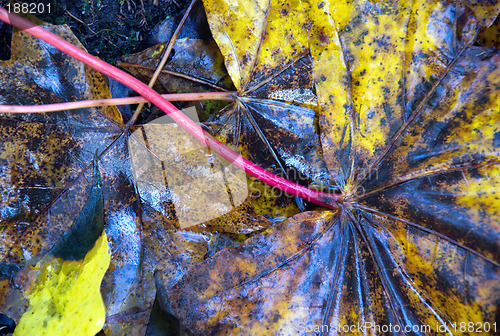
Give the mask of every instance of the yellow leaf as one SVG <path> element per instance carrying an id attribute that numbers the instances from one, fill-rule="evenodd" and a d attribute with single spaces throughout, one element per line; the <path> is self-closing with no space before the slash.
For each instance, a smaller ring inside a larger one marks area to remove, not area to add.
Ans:
<path id="1" fill-rule="evenodd" d="M 301 1 L 296 0 L 284 2 L 269 1 L 265 0 L 247 1 L 242 0 L 229 2 L 220 0 L 209 0 L 204 2 L 209 18 L 209 23 L 215 39 L 225 57 L 226 68 L 239 92 L 251 91 L 254 84 L 258 83 L 272 73 L 276 67 L 288 65 L 307 51 L 307 36 L 302 25 L 305 21 L 305 14 L 303 10 Z"/>
<path id="2" fill-rule="evenodd" d="M 88 252 L 83 261 L 63 260 L 56 258 L 50 260 L 44 259 L 34 267 L 39 275 L 28 296 L 30 303 L 29 309 L 23 314 L 15 331 L 14 335 L 18 336 L 31 335 L 71 335 L 75 336 L 84 335 L 94 335 L 101 330 L 105 321 L 105 309 L 100 291 L 100 284 L 110 262 L 110 255 L 105 231 L 96 242 L 94 247 Z"/>
<path id="3" fill-rule="evenodd" d="M 298 40 L 308 34 L 306 56 L 310 56 L 322 152 L 334 190 L 340 189 L 345 196 L 337 213 L 315 212 L 300 213 L 249 239 L 236 248 L 222 250 L 185 274 L 167 293 L 166 303 L 194 334 L 296 335 L 323 334 L 327 335 L 472 334 L 465 326 L 480 325 L 477 333 L 488 333 L 497 316 L 500 291 L 499 230 L 499 183 L 500 133 L 498 92 L 500 55 L 497 50 L 474 46 L 477 35 L 491 24 L 500 11 L 499 2 L 399 1 L 342 1 L 304 0 L 297 11 L 304 14 L 305 19 L 293 13 L 281 21 L 269 19 L 284 7 L 280 1 L 270 0 L 260 7 L 269 22 L 261 24 L 262 17 L 250 21 L 264 27 L 259 43 L 252 34 L 247 34 L 246 47 L 261 43 L 260 54 L 252 55 L 264 69 L 255 66 L 250 76 L 274 72 L 259 84 L 258 79 L 245 79 L 253 85 L 238 87 L 241 102 L 271 81 L 275 86 L 288 84 L 290 78 L 302 78 L 303 72 L 289 65 L 286 55 L 276 54 L 283 64 L 264 63 L 267 38 L 293 22 L 303 29 L 295 36 Z M 213 35 L 219 44 L 225 39 L 233 44 L 220 47 L 230 66 L 234 55 L 240 54 L 244 63 L 250 49 L 239 50 L 236 42 L 248 25 L 249 12 L 244 9 L 234 15 L 243 19 L 231 22 L 217 12 L 223 5 L 206 10 L 212 27 L 221 26 Z M 284 124 L 292 119 L 288 114 L 276 112 L 277 120 Z M 270 135 L 279 128 L 264 124 Z M 225 0 L 205 0 L 206 5 Z M 227 132 L 227 139 L 239 134 Z M 248 0 L 248 8 L 252 7 L 255 0 Z M 244 147 L 246 139 L 237 138 Z M 274 40 L 277 45 L 287 40 Z"/>

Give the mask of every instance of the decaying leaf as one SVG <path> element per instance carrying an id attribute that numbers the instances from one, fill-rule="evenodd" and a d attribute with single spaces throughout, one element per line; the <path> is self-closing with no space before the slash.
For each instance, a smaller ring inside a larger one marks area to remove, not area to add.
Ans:
<path id="1" fill-rule="evenodd" d="M 500 184 L 500 75 L 498 50 L 472 46 L 479 32 L 492 24 L 500 10 L 498 2 L 418 2 L 319 1 L 266 2 L 207 0 L 205 6 L 213 34 L 226 60 L 226 66 L 244 102 L 254 87 L 263 86 L 292 68 L 298 59 L 311 58 L 311 76 L 317 99 L 321 145 L 330 180 L 346 196 L 339 211 L 301 213 L 236 247 L 223 250 L 190 271 L 167 292 L 175 315 L 197 335 L 239 334 L 251 335 L 360 334 L 465 334 L 459 327 L 470 322 L 480 326 L 492 325 L 499 313 L 500 287 L 500 205 L 498 195 Z M 285 124 L 289 119 L 285 112 L 278 119 Z"/>
<path id="2" fill-rule="evenodd" d="M 217 47 L 217 44 L 212 40 L 207 41 L 198 39 L 183 38 L 176 41 L 173 48 L 175 52 L 172 58 L 166 64 L 155 88 L 160 92 L 165 89 L 169 92 L 181 93 L 184 92 L 197 92 L 214 91 L 210 86 L 218 86 L 228 90 L 232 89 L 232 84 L 229 78 L 225 78 L 227 74 L 224 65 L 224 60 Z M 125 56 L 120 64 L 122 66 L 138 77 L 145 81 L 149 81 L 163 55 L 164 50 L 167 43 L 161 43 L 147 49 L 139 53 Z M 202 81 L 198 83 L 188 80 L 190 77 Z M 206 82 L 205 86 L 201 85 Z"/>
<path id="3" fill-rule="evenodd" d="M 110 243 L 111 262 L 101 287 L 108 321 L 104 332 L 119 335 L 145 333 L 150 309 L 155 296 L 153 272 L 157 266 L 169 273 L 169 281 L 175 282 L 192 266 L 203 260 L 208 250 L 213 228 L 221 232 L 246 233 L 262 229 L 261 224 L 269 225 L 266 220 L 252 215 L 252 203 L 245 202 L 237 209 L 226 214 L 225 220 L 181 231 L 171 197 L 177 197 L 173 192 L 163 198 L 163 209 L 142 198 L 134 179 L 129 150 L 129 139 L 133 131 L 124 124 L 116 107 L 102 107 L 33 115 L 0 115 L 0 266 L 0 311 L 18 321 L 27 308 L 28 300 L 15 284 L 23 274 L 22 269 L 36 264 L 60 242 L 84 207 L 92 189 L 92 169 L 94 160 L 102 177 L 102 191 L 104 203 L 104 228 Z M 0 103 L 13 105 L 40 104 L 110 97 L 106 81 L 101 75 L 24 32 L 14 31 L 11 60 L 0 63 Z M 42 24 L 45 28 L 82 47 L 67 28 Z M 196 170 L 198 165 L 185 163 L 185 168 Z M 139 124 L 134 130 L 141 129 Z"/>
<path id="4" fill-rule="evenodd" d="M 82 210 L 70 228 L 50 251 L 34 266 L 27 266 L 17 274 L 15 283 L 18 288 L 23 288 L 23 293 L 29 300 L 28 310 L 23 314 L 15 330 L 15 335 L 58 335 L 62 334 L 89 335 L 94 335 L 102 329 L 105 319 L 105 309 L 100 291 L 101 281 L 109 265 L 110 257 L 106 236 L 104 230 L 103 201 L 99 171 L 95 165 L 91 192 Z"/>
<path id="5" fill-rule="evenodd" d="M 168 116 L 164 116 L 135 130 L 129 138 L 129 148 L 136 186 L 140 197 L 159 212 L 166 214 L 165 210 L 171 211 L 167 203 L 173 203 L 175 210 L 175 216 L 181 228 L 186 228 L 201 224 L 212 227 L 224 232 L 239 233 L 248 233 L 261 229 L 267 225 L 260 226 L 248 198 L 248 189 L 245 182 L 246 176 L 245 172 L 228 162 L 218 155 L 211 152 L 209 148 L 199 142 L 191 135 L 176 123 Z M 185 109 L 184 113 L 196 121 L 197 117 L 195 108 Z M 191 166 L 185 162 L 192 162 Z"/>
<path id="6" fill-rule="evenodd" d="M 297 33 L 303 29 L 295 21 L 283 26 L 281 22 L 269 18 L 270 25 L 276 22 L 277 33 L 265 38 L 261 46 L 258 39 L 249 39 L 247 30 L 232 31 L 234 42 L 224 42 L 224 31 L 212 21 L 212 30 L 226 61 L 228 72 L 240 94 L 239 100 L 208 119 L 207 126 L 224 141 L 238 147 L 242 154 L 262 167 L 268 168 L 289 179 L 306 185 L 312 181 L 325 182 L 328 178 L 321 155 L 321 148 L 314 120 L 314 112 L 306 107 L 312 107 L 316 104 L 312 80 L 311 58 L 307 51 L 307 43 L 303 41 L 301 46 L 290 44 L 296 40 L 289 30 Z M 221 79 L 225 72 L 219 52 L 214 47 L 213 42 L 186 39 L 177 41 L 174 47 L 176 52 L 171 61 L 167 63 L 165 69 L 204 80 L 211 84 L 219 83 L 225 90 L 230 88 L 227 81 L 221 83 Z M 124 58 L 127 63 L 120 64 L 134 74 L 148 81 L 159 60 L 164 44 L 160 44 L 141 53 Z M 238 21 L 243 27 L 247 23 L 254 35 L 260 34 L 259 26 L 262 22 L 247 22 L 244 15 L 237 16 L 239 12 L 220 7 L 221 3 L 205 3 L 208 12 L 216 10 L 227 20 Z M 176 84 L 179 80 L 172 76 L 160 76 L 160 82 L 168 91 L 175 92 L 197 91 L 198 84 L 184 80 L 181 87 Z M 293 105 L 283 102 L 294 102 L 305 107 Z M 255 15 L 256 21 L 266 19 Z M 240 64 L 234 64 L 236 59 L 243 60 Z M 286 121 L 282 119 L 281 115 L 287 115 Z M 186 90 L 187 85 L 195 87 Z M 244 43 L 253 43 L 250 47 Z M 232 13 L 228 17 L 225 13 Z M 244 3 L 241 7 L 249 5 Z"/>
<path id="7" fill-rule="evenodd" d="M 100 284 L 109 264 L 109 256 L 106 235 L 104 231 L 102 236 L 95 242 L 95 246 L 88 254 L 82 262 L 56 260 L 39 265 L 33 270 L 38 274 L 35 286 L 28 295 L 30 306 L 17 325 L 14 335 L 59 335 L 63 334 L 82 335 L 94 335 L 102 329 L 105 321 L 105 310 L 100 291 Z"/>
<path id="8" fill-rule="evenodd" d="M 237 101 L 207 121 L 213 124 L 212 133 L 216 134 L 223 141 L 238 146 L 243 155 L 265 168 L 270 169 L 293 181 L 307 185 L 312 182 L 328 183 L 329 175 L 324 164 L 315 118 L 315 113 L 312 109 L 317 103 L 312 80 L 312 61 L 308 48 L 307 34 L 304 34 L 304 13 L 297 4 L 286 2 L 275 4 L 273 9 L 269 10 L 270 3 L 207 1 L 205 5 L 213 35 L 224 57 L 227 69 L 238 91 Z M 294 20 L 279 20 L 285 16 Z"/>
<path id="9" fill-rule="evenodd" d="M 161 93 L 209 92 L 217 90 L 234 90 L 233 84 L 228 76 L 224 65 L 224 61 L 215 41 L 184 38 L 176 40 L 173 49 L 174 56 L 167 62 L 160 75 L 154 89 Z M 161 60 L 167 43 L 160 43 L 139 53 L 123 57 L 119 65 L 144 82 L 148 83 Z M 201 101 L 201 116 L 204 121 L 211 114 L 223 108 L 228 103 L 221 101 Z"/>

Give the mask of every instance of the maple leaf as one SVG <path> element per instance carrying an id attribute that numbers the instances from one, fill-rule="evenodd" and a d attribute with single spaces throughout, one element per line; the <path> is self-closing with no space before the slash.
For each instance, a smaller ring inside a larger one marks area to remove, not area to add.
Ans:
<path id="1" fill-rule="evenodd" d="M 289 78 L 305 76 L 303 72 L 295 74 L 292 69 L 298 61 L 310 58 L 312 83 L 317 97 L 321 145 L 331 181 L 346 196 L 339 211 L 301 213 L 247 241 L 240 247 L 223 250 L 190 271 L 168 291 L 166 300 L 183 323 L 195 334 L 322 334 L 400 334 L 461 334 L 459 327 L 471 323 L 484 327 L 498 316 L 500 293 L 500 224 L 499 220 L 500 152 L 500 78 L 498 50 L 472 46 L 479 32 L 491 24 L 500 11 L 498 2 L 413 2 L 241 1 L 205 0 L 207 15 L 214 36 L 226 60 L 226 66 L 241 96 L 245 97 L 256 87 L 261 87 L 290 70 Z M 286 123 L 288 116 L 282 113 L 281 121 Z"/>
<path id="2" fill-rule="evenodd" d="M 281 3 L 271 10 L 265 10 L 269 3 L 240 2 L 210 2 L 205 2 L 211 29 L 224 57 L 227 69 L 238 91 L 237 101 L 210 118 L 212 133 L 217 135 L 221 140 L 238 146 L 242 154 L 260 166 L 281 174 L 288 179 L 307 185 L 313 182 L 327 184 L 329 177 L 323 158 L 313 110 L 317 101 L 313 90 L 312 71 L 312 60 L 308 49 L 307 34 L 303 34 L 304 13 L 292 3 Z M 292 22 L 278 19 L 284 15 L 295 18 Z"/>
<path id="3" fill-rule="evenodd" d="M 196 228 L 181 231 L 172 200 L 183 196 L 171 190 L 165 190 L 165 180 L 159 184 L 144 179 L 158 172 L 154 170 L 145 171 L 139 184 L 131 163 L 131 143 L 145 143 L 139 135 L 143 132 L 148 134 L 147 145 L 162 149 L 154 135 L 162 136 L 160 125 L 151 125 L 149 130 L 142 125 L 131 126 L 124 124 L 116 107 L 97 107 L 46 114 L 14 115 L 0 114 L 0 294 L 0 311 L 18 321 L 29 304 L 20 289 L 31 285 L 32 279 L 23 275 L 26 269 L 43 259 L 70 231 L 91 194 L 94 160 L 102 178 L 104 228 L 110 243 L 111 263 L 101 286 L 108 322 L 105 329 L 112 334 L 144 333 L 147 326 L 147 317 L 155 296 L 153 271 L 157 266 L 169 271 L 172 284 L 190 267 L 201 261 L 210 248 L 209 243 L 215 232 L 248 233 L 269 226 L 269 222 L 255 214 L 249 198 L 232 209 L 215 196 L 209 202 L 213 208 L 222 207 L 229 212 Z M 3 104 L 20 105 L 47 104 L 57 102 L 110 97 L 105 77 L 58 50 L 23 31 L 15 31 L 12 40 L 12 59 L 0 62 L 0 100 Z M 83 48 L 67 28 L 38 23 L 44 27 L 76 45 Z M 211 171 L 187 163 L 189 153 L 182 157 L 176 157 L 177 163 L 202 175 Z M 229 168 L 225 170 L 226 181 L 238 183 L 239 179 Z M 219 158 L 207 154 L 214 166 L 218 166 Z M 154 156 L 150 146 L 145 151 Z M 144 182 L 150 182 L 150 189 L 146 188 Z M 144 198 L 153 195 L 158 198 Z"/>
<path id="4" fill-rule="evenodd" d="M 99 172 L 95 164 L 94 169 L 92 187 L 89 197 L 82 210 L 70 228 L 50 251 L 39 261 L 34 269 L 25 270 L 27 278 L 31 276 L 36 279 L 32 287 L 26 290 L 30 305 L 28 313 L 23 314 L 15 330 L 15 335 L 27 335 L 31 334 L 46 335 L 64 334 L 85 335 L 96 334 L 102 329 L 105 318 L 105 309 L 100 290 L 101 281 L 109 265 L 110 257 L 105 231 L 103 229 L 103 202 Z"/>

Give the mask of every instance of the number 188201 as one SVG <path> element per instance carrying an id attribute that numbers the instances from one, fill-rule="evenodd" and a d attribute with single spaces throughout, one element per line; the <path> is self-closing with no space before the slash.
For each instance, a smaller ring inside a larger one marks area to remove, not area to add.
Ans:
<path id="1" fill-rule="evenodd" d="M 15 4 L 8 3 L 5 7 L 9 13 L 20 14 L 50 14 L 51 11 L 51 7 L 50 3 L 46 4 L 42 3 L 13 3 Z"/>
<path id="2" fill-rule="evenodd" d="M 497 322 L 492 323 L 486 322 L 457 322 L 451 323 L 438 324 L 437 328 L 439 333 L 447 333 L 449 330 L 453 333 L 457 332 L 458 333 L 488 333 L 497 334 Z"/>

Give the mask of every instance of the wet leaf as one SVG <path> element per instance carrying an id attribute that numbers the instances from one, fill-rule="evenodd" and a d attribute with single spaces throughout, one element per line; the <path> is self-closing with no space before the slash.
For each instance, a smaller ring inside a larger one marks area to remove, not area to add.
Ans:
<path id="1" fill-rule="evenodd" d="M 395 147 L 397 141 L 410 124 L 416 124 L 415 119 L 440 90 L 442 78 L 453 76 L 457 62 L 469 48 L 481 27 L 491 24 L 499 10 L 494 5 L 475 8 L 477 14 L 472 13 L 468 8 L 445 2 L 429 4 L 423 2 L 412 5 L 389 3 L 372 7 L 361 2 L 353 5 L 348 18 L 339 21 L 338 42 L 314 48 L 312 52 L 317 54 L 316 63 L 325 64 L 326 52 L 332 49 L 339 50 L 332 54 L 338 64 L 344 64 L 345 70 L 341 72 L 344 79 L 329 71 L 327 67 L 318 68 L 315 78 L 322 79 L 317 86 L 319 102 L 325 112 L 320 114 L 323 150 L 330 152 L 325 158 L 340 187 L 348 194 L 354 192 L 355 186 L 371 173 L 390 150 Z M 343 50 L 337 49 L 340 42 Z M 330 10 L 337 10 L 334 5 Z"/>
<path id="2" fill-rule="evenodd" d="M 154 87 L 157 92 L 164 93 L 205 92 L 212 92 L 217 89 L 230 90 L 234 89 L 231 79 L 227 75 L 223 58 L 214 40 L 207 40 L 184 38 L 176 41 L 173 48 L 173 56 L 165 65 Z M 138 78 L 148 84 L 163 56 L 164 49 L 168 43 L 164 42 L 149 48 L 139 53 L 123 57 L 119 65 Z M 201 101 L 203 108 L 198 110 L 204 121 L 212 113 L 217 111 L 228 104 L 222 101 Z"/>
<path id="3" fill-rule="evenodd" d="M 29 308 L 22 316 L 15 330 L 15 335 L 26 335 L 30 334 L 49 335 L 69 334 L 82 335 L 94 335 L 102 329 L 105 319 L 105 309 L 100 291 L 101 281 L 109 265 L 110 257 L 106 235 L 104 231 L 103 204 L 100 175 L 96 165 L 93 172 L 92 190 L 82 210 L 78 215 L 75 221 L 53 248 L 33 267 L 27 266 L 25 279 L 35 278 L 34 283 L 17 283 L 25 288 L 24 293 L 29 299 Z"/>
<path id="4" fill-rule="evenodd" d="M 225 79 L 226 73 L 224 65 L 224 61 L 217 47 L 216 43 L 212 40 L 207 41 L 198 39 L 183 38 L 176 41 L 173 48 L 175 51 L 173 57 L 167 63 L 157 85 L 158 91 L 161 92 L 163 88 L 170 92 L 201 92 L 208 91 L 209 87 L 198 84 L 186 78 L 190 76 L 203 81 L 208 85 L 219 86 L 227 89 L 231 89 L 232 84 L 230 80 Z M 163 55 L 164 49 L 167 43 L 165 42 L 149 48 L 139 53 L 126 56 L 121 59 L 125 62 L 119 64 L 138 77 L 148 82 L 152 76 Z M 183 77 L 172 75 L 171 72 L 185 76 Z M 194 84 L 194 88 L 188 86 Z M 199 89 L 204 87 L 204 91 Z"/>
<path id="5" fill-rule="evenodd" d="M 101 287 L 108 322 L 104 325 L 106 334 L 145 334 L 150 309 L 155 296 L 153 272 L 157 266 L 169 273 L 169 279 L 174 283 L 191 267 L 203 260 L 214 230 L 222 232 L 249 233 L 269 225 L 266 220 L 255 215 L 250 201 L 243 199 L 238 209 L 228 208 L 225 217 L 187 230 L 180 230 L 173 199 L 181 197 L 174 192 L 165 190 L 165 179 L 158 183 L 151 181 L 149 191 L 160 190 L 156 203 L 142 196 L 132 168 L 129 140 L 134 131 L 143 129 L 142 125 L 136 125 L 134 130 L 123 124 L 119 111 L 114 107 L 100 107 L 33 115 L 0 115 L 0 311 L 18 322 L 29 305 L 18 284 L 36 280 L 22 270 L 39 263 L 50 251 L 59 251 L 57 255 L 68 260 L 81 258 L 82 237 L 71 235 L 71 226 L 82 211 L 91 194 L 94 160 L 101 175 L 105 232 L 110 243 L 111 262 Z M 38 104 L 110 97 L 105 78 L 48 45 L 23 32 L 16 31 L 13 36 L 12 59 L 0 63 L 0 101 L 6 105 Z M 48 29 L 81 47 L 67 28 L 42 24 Z M 196 162 L 190 165 L 180 159 L 179 164 L 194 171 L 202 170 Z M 73 250 L 57 249 L 62 243 L 76 246 Z"/>
<path id="6" fill-rule="evenodd" d="M 325 176 L 318 177 L 318 169 L 310 168 L 310 160 L 318 160 L 319 139 L 313 126 L 314 112 L 306 108 L 302 108 L 275 101 L 254 99 L 242 104 L 232 104 L 219 112 L 222 107 L 227 106 L 226 102 L 212 102 L 208 105 L 202 101 L 203 113 L 196 109 L 200 118 L 215 113 L 204 125 L 214 134 L 219 135 L 219 139 L 234 146 L 247 158 L 263 167 L 267 167 L 275 173 L 286 178 L 305 184 L 311 181 L 311 176 L 319 180 Z M 185 78 L 169 74 L 165 71 L 159 78 L 159 83 L 154 88 L 160 92 L 206 92 L 213 91 L 215 86 L 225 89 L 232 89 L 232 83 L 225 69 L 222 56 L 214 41 L 180 39 L 174 45 L 175 55 L 167 63 L 164 69 L 181 75 Z M 260 182 L 249 176 L 247 182 L 252 192 L 252 201 L 258 214 L 273 220 L 282 220 L 301 211 L 293 197 Z M 139 53 L 124 57 L 120 65 L 145 82 L 149 81 L 161 58 L 166 42 L 147 49 Z M 285 124 L 281 123 L 279 115 L 283 113 L 289 114 L 291 120 Z M 206 84 L 193 81 L 202 79 Z"/>
<path id="7" fill-rule="evenodd" d="M 184 330 L 178 319 L 173 315 L 166 310 L 168 309 L 161 309 L 158 299 L 155 299 L 151 312 L 150 319 L 148 323 L 148 328 L 145 336 L 187 336 L 191 335 L 188 331 Z"/>
<path id="8" fill-rule="evenodd" d="M 33 271 L 38 274 L 35 286 L 28 295 L 30 306 L 26 312 L 21 318 L 15 330 L 15 335 L 27 335 L 31 334 L 46 335 L 72 334 L 77 335 L 94 335 L 102 329 L 105 321 L 105 310 L 100 291 L 100 284 L 109 264 L 110 257 L 107 244 L 106 234 L 104 233 L 95 243 L 95 247 L 91 249 L 82 261 L 65 260 L 56 256 L 56 260 L 39 263 Z"/>
<path id="9" fill-rule="evenodd" d="M 499 219 L 500 121 L 500 78 L 498 50 L 473 46 L 479 32 L 490 26 L 500 11 L 500 4 L 492 2 L 453 3 L 445 1 L 431 2 L 289 2 L 269 1 L 265 2 L 206 0 L 205 5 L 213 34 L 226 60 L 226 65 L 243 101 L 254 101 L 246 95 L 269 78 L 278 78 L 302 57 L 310 58 L 310 77 L 315 89 L 322 153 L 332 185 L 343 192 L 345 198 L 338 212 L 309 212 L 298 214 L 260 235 L 254 236 L 238 247 L 224 249 L 191 270 L 167 292 L 173 312 L 194 334 L 301 335 L 310 334 L 462 334 L 459 323 L 493 323 L 499 314 L 500 286 L 500 223 Z M 253 143 L 227 131 L 223 137 L 240 140 L 242 149 Z M 275 119 L 284 125 L 295 116 L 278 112 Z M 256 113 L 268 112 L 265 107 L 259 106 Z"/>
<path id="10" fill-rule="evenodd" d="M 173 315 L 168 313 L 161 309 L 157 300 L 156 299 L 151 310 L 150 321 L 149 319 L 146 335 L 151 336 L 160 336 L 170 335 L 175 336 L 179 335 L 180 328 L 179 321 Z"/>
<path id="11" fill-rule="evenodd" d="M 499 48 L 500 46 L 500 19 L 497 15 L 497 17 L 495 21 L 490 27 L 480 34 L 477 41 L 476 42 L 477 45 L 489 47 L 494 47 Z"/>
<path id="12" fill-rule="evenodd" d="M 239 37 L 235 37 L 235 31 L 228 35 L 214 20 L 210 21 L 213 34 L 225 59 L 227 69 L 238 91 L 240 99 L 209 118 L 207 125 L 221 140 L 238 147 L 242 154 L 262 167 L 268 168 L 278 174 L 305 185 L 313 181 L 324 182 L 328 179 L 321 155 L 321 148 L 314 120 L 314 111 L 306 107 L 314 107 L 316 103 L 312 80 L 311 58 L 307 53 L 306 44 L 302 33 L 298 42 L 295 38 L 301 30 L 300 24 L 290 22 L 285 26 L 273 18 L 269 18 L 270 25 L 267 31 L 280 30 L 276 34 L 265 38 L 263 44 L 259 45 L 260 39 L 247 39 L 247 30 L 237 31 Z M 192 45 L 189 49 L 182 47 L 187 42 L 194 44 L 193 40 L 177 41 L 174 48 L 182 53 L 187 52 L 193 55 L 189 57 L 177 51 L 171 62 L 167 63 L 166 69 L 190 75 L 217 83 L 221 78 L 211 78 L 219 74 L 220 65 L 206 67 L 214 62 L 200 59 L 197 53 L 193 53 Z M 125 58 L 126 62 L 142 65 L 157 65 L 162 44 L 140 54 Z M 234 22 L 238 21 L 243 27 L 246 22 L 244 15 L 235 17 L 238 13 L 225 8 L 223 3 L 205 3 L 208 13 L 215 11 L 225 14 L 220 15 L 221 20 Z M 177 92 L 175 84 L 178 80 L 170 76 L 161 81 L 172 92 Z M 248 23 L 256 36 L 260 34 L 259 23 Z M 137 66 L 126 68 L 134 74 L 145 71 Z M 224 36 L 230 36 L 234 38 L 235 43 L 225 43 Z M 281 119 L 282 115 L 288 115 L 286 124 Z M 252 57 L 252 50 L 261 50 Z M 289 104 L 291 101 L 304 107 Z M 214 58 L 216 64 L 223 60 Z M 190 62 L 191 57 L 196 57 L 196 61 Z M 300 14 L 291 11 L 290 16 Z M 264 19 L 255 15 L 256 20 Z M 290 6 L 283 4 L 284 10 Z M 254 44 L 247 47 L 246 42 Z M 296 34 L 291 36 L 290 29 Z M 187 91 L 183 83 L 183 92 Z M 270 26 L 274 23 L 279 27 Z M 226 13 L 233 13 L 227 17 Z M 236 60 L 242 64 L 235 64 Z"/>
<path id="13" fill-rule="evenodd" d="M 232 46 L 222 40 L 223 30 L 218 30 L 214 35 L 226 60 L 226 65 L 238 91 L 238 98 L 236 102 L 212 117 L 208 121 L 213 133 L 226 142 L 237 146 L 243 154 L 262 167 L 268 168 L 289 179 L 306 185 L 314 181 L 328 181 L 329 177 L 325 169 L 315 118 L 315 112 L 310 109 L 316 102 L 316 97 L 312 89 L 311 60 L 304 47 L 287 44 L 288 40 L 282 36 L 265 37 L 261 45 L 255 46 L 238 45 Z M 239 43 L 251 41 L 253 39 L 234 37 Z M 281 34 L 288 34 L 289 26 L 283 26 Z M 220 4 L 206 4 L 213 11 Z M 295 48 L 289 56 L 281 55 L 291 48 Z M 234 66 L 232 57 L 243 63 Z M 220 28 L 212 23 L 212 30 Z M 276 22 L 269 18 L 269 24 Z M 275 27 L 267 27 L 270 32 Z M 259 48 L 260 52 L 250 48 Z M 251 57 L 252 53 L 259 56 Z M 256 30 L 255 35 L 261 33 Z"/>
<path id="14" fill-rule="evenodd" d="M 228 144 L 236 146 L 244 156 L 261 167 L 266 168 L 275 174 L 306 186 L 314 181 L 327 183 L 329 177 L 322 160 L 321 147 L 314 123 L 314 111 L 309 109 L 277 101 L 248 98 L 239 98 L 238 102 L 227 107 L 219 113 L 212 115 L 205 124 L 218 139 Z M 259 214 L 272 218 L 292 215 L 300 211 L 295 199 L 289 195 L 249 177 L 248 179 Z"/>
<path id="15" fill-rule="evenodd" d="M 311 55 L 308 50 L 308 36 L 304 33 L 306 24 L 304 13 L 296 2 L 273 3 L 271 11 L 270 3 L 206 1 L 205 6 L 214 38 L 217 42 L 225 59 L 225 64 L 238 92 L 238 100 L 220 112 L 211 116 L 207 122 L 211 132 L 224 142 L 238 147 L 242 154 L 260 166 L 297 183 L 307 186 L 312 183 L 329 184 L 330 176 L 326 168 L 320 142 L 316 115 L 317 99 L 313 81 L 313 71 Z M 256 183 L 255 194 L 257 209 L 269 217 L 287 217 L 304 209 L 302 203 L 282 193 L 279 197 L 261 197 L 270 193 Z M 251 185 L 255 184 L 251 179 Z"/>

